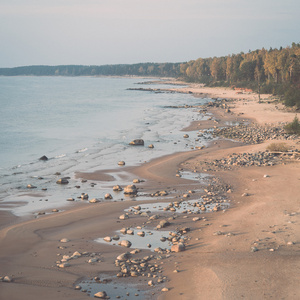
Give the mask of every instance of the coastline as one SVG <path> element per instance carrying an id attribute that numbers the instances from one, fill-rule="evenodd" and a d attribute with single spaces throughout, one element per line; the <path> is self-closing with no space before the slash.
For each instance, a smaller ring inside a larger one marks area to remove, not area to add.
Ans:
<path id="1" fill-rule="evenodd" d="M 299 195 L 299 161 L 295 160 L 283 164 L 270 167 L 260 167 L 238 168 L 233 171 L 223 170 L 210 173 L 232 187 L 232 192 L 228 194 L 231 208 L 221 211 L 198 215 L 201 219 L 196 222 L 192 221 L 193 214 L 181 214 L 171 221 L 170 231 L 177 227 L 190 227 L 185 252 L 171 253 L 169 257 L 163 260 L 163 273 L 168 279 L 156 288 L 168 287 L 169 291 L 160 293 L 155 289 L 157 299 L 245 299 L 268 299 L 274 296 L 289 299 L 299 299 L 300 291 L 297 286 L 298 264 L 295 258 L 299 249 L 299 229 L 297 225 L 300 211 L 297 205 L 297 195 Z M 141 201 L 137 198 L 118 202 L 87 205 L 80 203 L 57 214 L 47 215 L 31 220 L 14 219 L 15 224 L 1 227 L 0 235 L 1 249 L 0 248 L 1 276 L 9 275 L 13 279 L 12 283 L 0 282 L 0 297 L 9 299 L 39 299 L 42 292 L 44 299 L 82 299 L 82 293 L 73 289 L 75 284 L 84 273 L 86 277 L 93 277 L 100 273 L 115 274 L 117 269 L 113 263 L 117 255 L 124 252 L 124 248 L 93 242 L 97 238 L 107 236 L 124 227 L 135 227 L 146 223 L 147 219 L 138 215 L 130 215 L 129 219 L 119 221 L 118 216 L 130 206 L 156 202 L 169 202 L 180 198 L 190 190 L 197 190 L 191 196 L 191 200 L 199 195 L 200 183 L 175 176 L 179 169 L 202 172 L 197 162 L 221 158 L 234 152 L 239 153 L 263 151 L 270 141 L 255 145 L 245 145 L 220 139 L 204 149 L 178 153 L 159 158 L 128 170 L 133 175 L 146 181 L 138 184 L 139 192 L 151 193 L 167 189 L 171 198 L 158 197 L 148 201 Z M 236 94 L 231 90 L 217 88 L 215 93 L 210 89 L 191 85 L 190 87 L 177 89 L 177 92 L 192 93 L 196 96 L 209 95 L 213 98 L 235 99 L 229 105 L 231 113 L 226 113 L 222 108 L 213 108 L 209 110 L 219 121 L 210 120 L 193 123 L 182 131 L 206 129 L 239 120 L 255 120 L 258 124 L 271 123 L 276 119 L 282 122 L 292 121 L 294 114 L 286 112 L 270 103 L 257 104 L 257 94 Z M 70 268 L 60 269 L 54 265 L 61 255 L 76 252 L 98 253 L 102 261 L 94 264 L 86 264 L 86 256 L 70 262 Z M 63 238 L 71 239 L 62 250 L 57 248 L 63 245 L 58 241 Z M 297 147 L 296 141 L 287 141 L 292 147 Z M 250 252 L 255 243 L 258 251 Z M 142 277 L 143 283 L 147 286 L 148 279 Z M 246 190 L 250 195 L 246 197 L 241 196 Z M 245 103 L 236 99 L 247 98 Z M 267 94 L 263 99 L 267 102 L 269 98 Z M 264 174 L 269 174 L 270 178 L 264 178 Z M 158 223 L 152 222 L 154 227 Z"/>

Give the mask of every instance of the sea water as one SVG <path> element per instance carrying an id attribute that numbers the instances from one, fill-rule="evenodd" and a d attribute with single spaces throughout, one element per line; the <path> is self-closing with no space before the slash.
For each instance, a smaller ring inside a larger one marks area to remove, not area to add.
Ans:
<path id="1" fill-rule="evenodd" d="M 47 206 L 60 205 L 66 201 L 67 194 L 72 197 L 78 193 L 69 187 L 60 187 L 55 184 L 57 178 L 54 174 L 58 172 L 71 178 L 75 185 L 74 174 L 78 171 L 92 171 L 116 168 L 118 161 L 123 160 L 130 166 L 138 165 L 153 158 L 179 151 L 189 150 L 193 147 L 204 145 L 206 141 L 195 142 L 196 133 L 190 133 L 190 139 L 183 139 L 182 129 L 194 120 L 201 120 L 205 117 L 200 114 L 197 108 L 174 108 L 170 106 L 200 105 L 210 100 L 196 98 L 189 94 L 169 93 L 157 93 L 133 90 L 129 88 L 166 88 L 171 87 L 163 84 L 155 85 L 137 84 L 148 80 L 135 78 L 89 77 L 0 77 L 0 202 L 2 210 L 5 205 L 17 215 L 32 212 Z M 130 140 L 140 138 L 145 141 L 145 147 L 133 147 L 128 145 Z M 38 187 L 30 193 L 27 188 L 28 183 Z M 46 162 L 38 160 L 44 154 L 50 159 Z M 155 144 L 153 149 L 148 148 L 148 144 Z M 20 201 L 25 203 L 20 206 Z M 102 188 L 100 183 L 98 190 Z"/>

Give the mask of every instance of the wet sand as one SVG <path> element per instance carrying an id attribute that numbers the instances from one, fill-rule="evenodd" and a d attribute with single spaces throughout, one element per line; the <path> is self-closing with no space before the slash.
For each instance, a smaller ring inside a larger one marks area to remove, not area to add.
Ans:
<path id="1" fill-rule="evenodd" d="M 156 256 L 152 263 L 162 266 L 162 274 L 168 278 L 154 287 L 148 287 L 149 277 L 125 278 L 131 282 L 140 284 L 149 291 L 145 299 L 300 299 L 299 274 L 300 226 L 299 228 L 300 160 L 294 159 L 272 167 L 248 167 L 225 171 L 209 172 L 223 184 L 231 185 L 230 192 L 226 196 L 231 205 L 229 209 L 208 213 L 198 214 L 199 220 L 193 222 L 194 214 L 179 214 L 165 230 L 170 231 L 187 227 L 191 229 L 186 235 L 186 250 L 178 253 L 165 253 L 159 255 L 144 249 L 137 257 L 152 254 Z M 122 220 L 118 218 L 129 207 L 147 203 L 178 201 L 191 190 L 190 199 L 198 199 L 206 185 L 177 176 L 180 170 L 204 172 L 199 166 L 199 161 L 208 161 L 221 158 L 232 153 L 255 152 L 265 150 L 270 141 L 256 145 L 250 145 L 219 139 L 205 149 L 173 154 L 159 158 L 134 168 L 122 168 L 122 172 L 127 171 L 129 178 L 140 178 L 146 181 L 136 184 L 140 194 L 149 194 L 164 190 L 168 192 L 167 196 L 151 197 L 146 201 L 124 196 L 124 201 L 116 202 L 87 203 L 83 201 L 67 207 L 60 212 L 24 219 L 12 216 L 7 212 L 0 211 L 0 263 L 1 267 L 0 276 L 9 275 L 13 282 L 0 282 L 0 299 L 81 299 L 89 297 L 81 291 L 75 290 L 75 286 L 84 278 L 107 275 L 115 276 L 119 269 L 113 264 L 117 256 L 131 249 L 95 242 L 98 237 L 113 236 L 120 228 L 142 226 L 155 227 L 160 221 L 173 215 L 150 221 L 141 215 L 130 213 L 128 219 Z M 193 85 L 182 92 L 233 99 L 229 104 L 231 113 L 225 113 L 223 109 L 213 108 L 209 110 L 220 122 L 211 120 L 192 123 L 189 128 L 185 128 L 183 132 L 221 126 L 228 122 L 246 119 L 262 124 L 277 121 L 292 121 L 295 114 L 287 112 L 274 104 L 267 103 L 269 96 L 264 95 L 265 103 L 257 104 L 257 95 L 248 93 L 243 95 L 229 89 L 208 89 Z M 91 174 L 76 174 L 89 180 L 105 180 L 113 186 L 119 183 L 112 181 L 111 172 L 102 171 Z M 76 250 L 83 255 L 69 261 L 70 267 L 60 268 L 56 264 L 65 255 L 72 255 Z M 295 149 L 300 147 L 299 140 L 288 141 L 291 148 Z M 98 258 L 99 262 L 87 263 L 91 258 Z M 168 288 L 168 292 L 159 292 L 164 287 Z M 59 241 L 66 237 L 69 241 L 65 243 Z M 249 196 L 241 196 L 246 192 Z"/>

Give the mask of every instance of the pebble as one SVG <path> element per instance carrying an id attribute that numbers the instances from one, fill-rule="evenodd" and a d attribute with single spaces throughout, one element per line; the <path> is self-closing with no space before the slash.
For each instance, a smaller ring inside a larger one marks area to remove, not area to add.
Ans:
<path id="1" fill-rule="evenodd" d="M 62 243 L 66 243 L 70 241 L 70 240 L 66 238 L 63 238 L 59 241 Z"/>

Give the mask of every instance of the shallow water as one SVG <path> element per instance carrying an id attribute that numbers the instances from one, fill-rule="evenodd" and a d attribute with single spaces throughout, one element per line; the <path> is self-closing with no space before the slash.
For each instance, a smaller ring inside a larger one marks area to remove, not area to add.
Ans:
<path id="1" fill-rule="evenodd" d="M 0 130 L 0 200 L 5 201 L 30 203 L 23 206 L 16 206 L 13 212 L 18 215 L 26 214 L 67 204 L 65 199 L 72 197 L 76 199 L 82 192 L 90 194 L 90 198 L 102 198 L 114 184 L 129 184 L 129 181 L 108 183 L 99 181 L 93 188 L 73 176 L 76 171 L 90 171 L 117 168 L 118 161 L 124 160 L 127 166 L 137 165 L 156 157 L 205 145 L 206 139 L 195 141 L 197 133 L 189 132 L 190 138 L 184 139 L 182 129 L 194 120 L 201 120 L 205 117 L 194 108 L 174 109 L 167 108 L 168 105 L 196 105 L 205 103 L 210 99 L 197 99 L 190 95 L 171 93 L 156 93 L 126 90 L 130 87 L 137 87 L 136 83 L 144 80 L 129 78 L 59 77 L 0 77 L 0 103 L 1 107 Z M 145 139 L 145 147 L 134 147 L 127 145 L 130 141 L 137 138 Z M 58 186 L 55 180 L 66 176 L 70 177 L 70 183 L 66 186 Z M 39 158 L 45 154 L 49 161 L 40 161 Z M 27 189 L 28 184 L 35 185 L 37 189 Z M 148 144 L 154 144 L 154 149 L 148 149 Z M 61 175 L 54 175 L 59 171 Z M 74 186 L 80 186 L 79 190 Z"/>
<path id="2" fill-rule="evenodd" d="M 146 296 L 145 291 L 141 290 L 135 285 L 131 284 L 127 284 L 120 282 L 122 280 L 116 280 L 116 278 L 106 278 L 107 283 L 100 283 L 94 280 L 88 280 L 82 281 L 78 284 L 82 287 L 81 291 L 83 294 L 82 290 L 91 297 L 95 297 L 93 295 L 100 291 L 105 291 L 110 298 L 111 299 L 124 299 L 130 300 L 135 299 L 140 300 L 144 300 Z M 99 277 L 102 278 L 102 276 Z"/>

